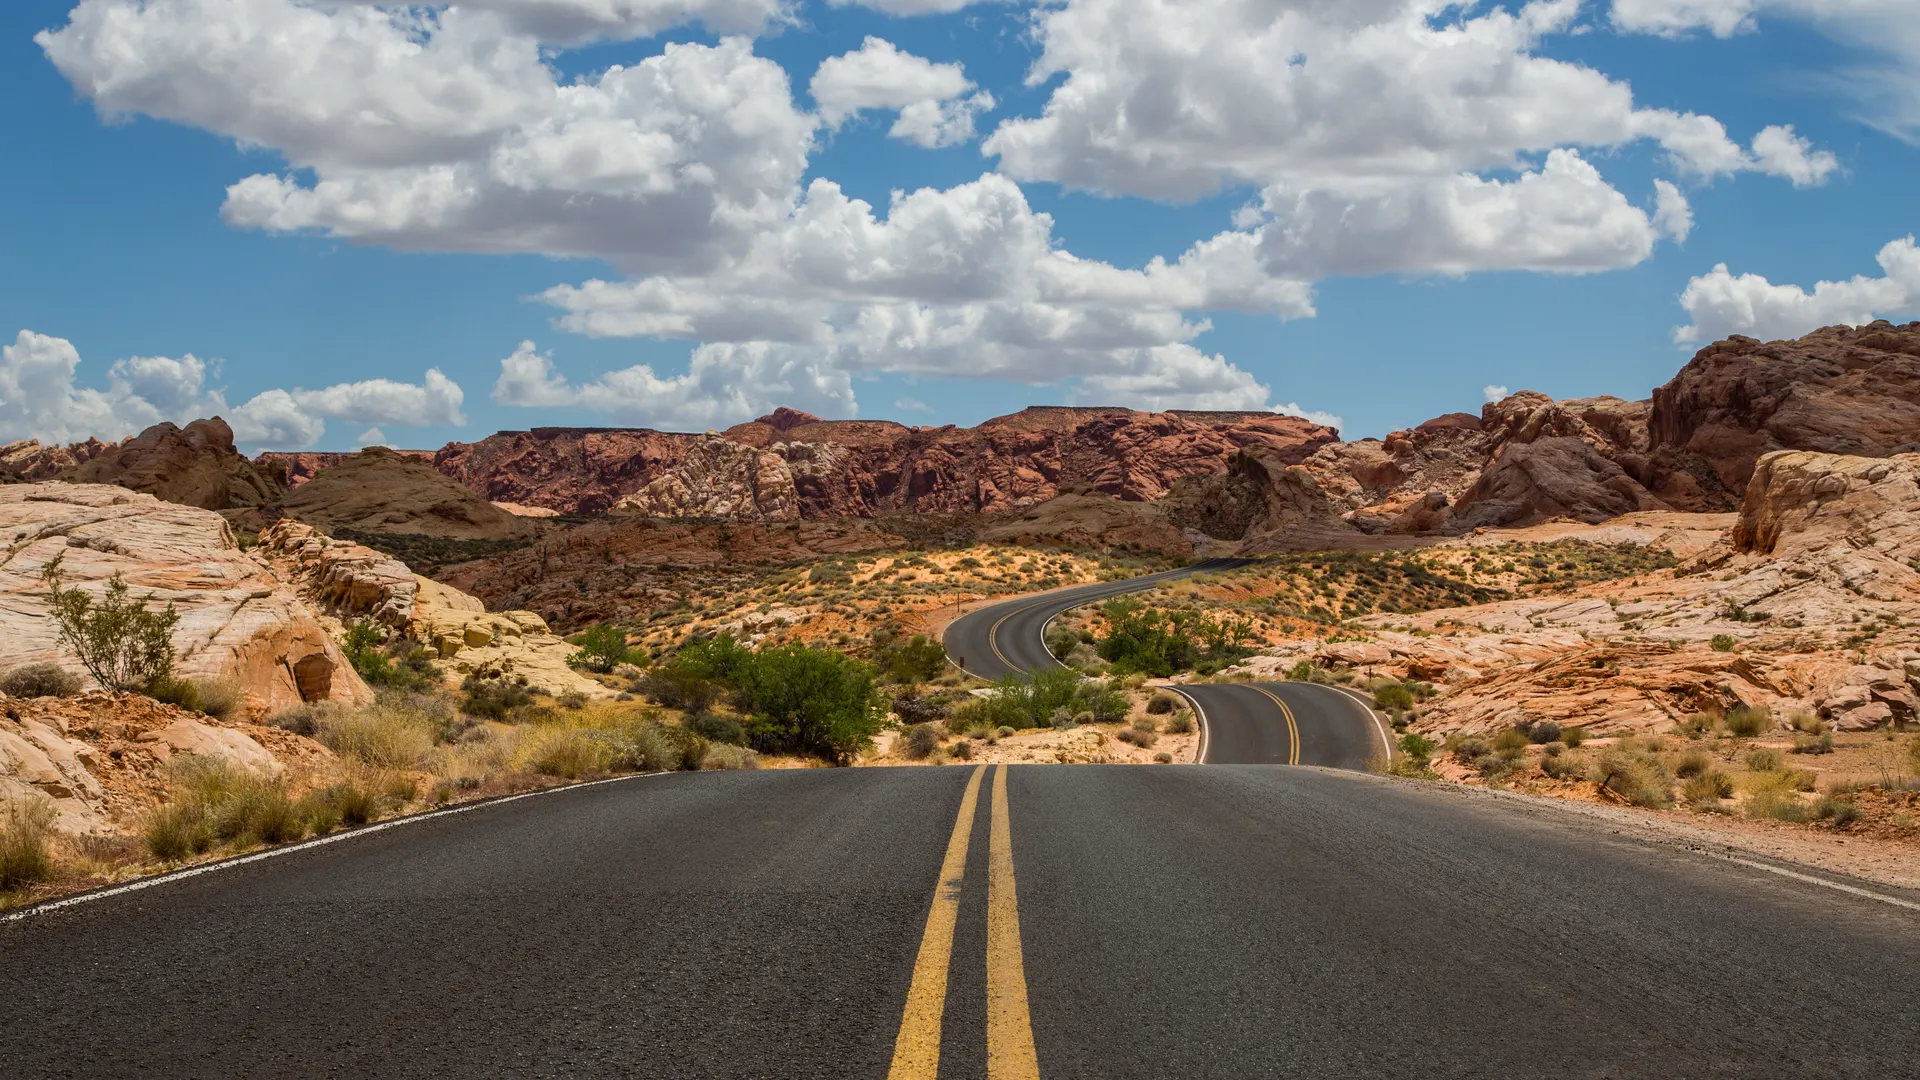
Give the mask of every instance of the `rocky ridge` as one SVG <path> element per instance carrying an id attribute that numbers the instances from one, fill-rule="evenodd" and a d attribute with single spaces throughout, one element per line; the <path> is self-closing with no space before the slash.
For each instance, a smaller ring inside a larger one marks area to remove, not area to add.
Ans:
<path id="1" fill-rule="evenodd" d="M 328 530 L 341 529 L 374 534 L 421 534 L 455 540 L 521 540 L 539 534 L 539 525 L 493 505 L 433 468 L 429 462 L 379 447 L 371 447 L 342 460 L 287 492 L 278 503 L 277 512 Z"/>
<path id="2" fill-rule="evenodd" d="M 262 533 L 258 549 L 285 579 L 295 583 L 310 603 L 333 619 L 336 633 L 344 622 L 368 619 L 425 648 L 453 686 L 471 674 L 486 673 L 526 679 L 529 685 L 553 695 L 577 693 L 590 697 L 607 697 L 614 693 L 566 665 L 575 648 L 556 635 L 538 614 L 522 610 L 488 612 L 482 600 L 455 588 L 412 573 L 402 562 L 363 546 L 327 537 L 305 523 L 284 519 Z"/>

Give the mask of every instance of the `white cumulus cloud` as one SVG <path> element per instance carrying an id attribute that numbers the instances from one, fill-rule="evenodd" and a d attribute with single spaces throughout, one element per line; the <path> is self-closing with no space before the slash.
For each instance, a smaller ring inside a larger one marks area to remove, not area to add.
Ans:
<path id="1" fill-rule="evenodd" d="M 929 148 L 952 145 L 972 139 L 976 114 L 994 106 L 993 96 L 984 92 L 969 93 L 975 89 L 960 63 L 936 63 L 903 51 L 884 39 L 868 36 L 859 50 L 823 60 L 808 85 L 824 122 L 836 128 L 863 110 L 895 110 L 900 114 L 888 134 Z"/>
<path id="2" fill-rule="evenodd" d="M 1885 244 L 1875 257 L 1884 274 L 1878 278 L 1859 275 L 1844 281 L 1819 281 L 1810 292 L 1795 284 L 1776 284 L 1757 274 L 1733 275 L 1723 262 L 1706 275 L 1691 278 L 1679 301 L 1693 321 L 1674 330 L 1676 342 L 1707 342 L 1736 333 L 1767 340 L 1797 337 L 1823 325 L 1868 323 L 1877 317 L 1893 318 L 1920 312 L 1920 254 L 1911 235 Z"/>
<path id="3" fill-rule="evenodd" d="M 1507 386 L 1494 384 L 1488 384 L 1482 388 L 1484 401 L 1488 403 L 1494 403 L 1504 399 L 1511 393 Z"/>
<path id="4" fill-rule="evenodd" d="M 0 349 L 0 442 L 33 437 L 51 444 L 81 441 L 91 436 L 113 441 L 165 420 L 181 424 L 218 414 L 227 419 L 241 445 L 293 449 L 313 445 L 324 435 L 326 418 L 410 425 L 452 425 L 464 423 L 461 388 L 437 370 L 430 370 L 420 385 L 381 379 L 336 385 L 315 391 L 270 389 L 232 407 L 221 390 L 205 383 L 211 365 L 189 353 L 180 358 L 137 355 L 110 365 L 104 390 L 76 383 L 81 357 L 76 347 L 67 339 L 21 330 L 12 344 Z"/>
<path id="5" fill-rule="evenodd" d="M 763 342 L 701 345 L 692 351 L 687 373 L 663 377 L 644 364 L 602 374 L 584 383 L 572 384 L 530 340 L 501 361 L 501 372 L 492 395 L 495 400 L 511 406 L 582 408 L 622 423 L 686 430 L 730 426 L 784 405 L 831 417 L 851 417 L 856 409 L 851 383 L 846 373 L 821 367 L 817 357 L 791 347 Z"/>
<path id="6" fill-rule="evenodd" d="M 1656 197 L 1653 225 L 1660 234 L 1677 242 L 1684 242 L 1693 228 L 1693 217 L 1689 201 L 1676 185 L 1664 179 L 1655 179 Z"/>
<path id="7" fill-rule="evenodd" d="M 1344 420 L 1339 416 L 1325 411 L 1304 409 L 1296 403 L 1288 403 L 1274 406 L 1271 411 L 1283 415 L 1293 416 L 1339 430 L 1344 428 Z"/>

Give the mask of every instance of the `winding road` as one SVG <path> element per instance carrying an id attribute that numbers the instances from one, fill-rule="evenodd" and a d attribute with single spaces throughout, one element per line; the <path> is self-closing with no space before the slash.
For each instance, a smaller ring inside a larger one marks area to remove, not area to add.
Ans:
<path id="1" fill-rule="evenodd" d="M 1207 764 L 1311 765 L 1343 769 L 1363 769 L 1367 761 L 1392 754 L 1389 732 L 1359 694 L 1320 684 L 1282 683 L 1186 684 L 1175 688 L 1193 704 L 1204 728 L 1200 761 Z M 1071 587 L 1006 601 L 972 611 L 949 625 L 943 639 L 951 659 L 965 671 L 989 679 L 1059 665 L 1043 643 L 1045 628 L 1052 619 L 1073 608 L 1150 588 L 1166 581 L 1248 565 L 1249 560 L 1213 560 L 1174 570 L 1117 581 Z"/>
<path id="2" fill-rule="evenodd" d="M 468 1077 L 818 1080 L 1239 1080 L 1247 1077 L 1646 1080 L 1912 1077 L 1920 1069 L 1920 895 L 1746 856 L 1644 839 L 1610 818 L 1540 801 L 1382 778 L 1349 769 L 1212 766 L 1004 766 L 776 770 L 625 777 L 420 815 L 0 917 L 0 1077 Z M 1208 757 L 1349 764 L 1364 753 L 1364 724 L 1318 686 L 1198 686 L 1211 731 Z"/>

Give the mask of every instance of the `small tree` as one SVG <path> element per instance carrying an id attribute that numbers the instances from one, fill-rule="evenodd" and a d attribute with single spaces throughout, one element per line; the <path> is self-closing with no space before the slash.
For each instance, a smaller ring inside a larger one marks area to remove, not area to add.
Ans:
<path id="1" fill-rule="evenodd" d="M 129 589 L 118 571 L 112 576 L 98 601 L 78 589 L 63 588 L 62 555 L 47 563 L 41 575 L 50 592 L 52 612 L 59 626 L 58 643 L 71 649 L 91 676 L 104 688 L 124 691 L 141 689 L 171 675 L 174 653 L 171 637 L 180 617 L 171 601 L 160 613 L 148 610 L 152 595 L 136 600 L 129 597 Z"/>
<path id="2" fill-rule="evenodd" d="M 569 665 L 600 673 L 609 673 L 619 664 L 632 662 L 635 651 L 629 648 L 625 631 L 609 623 L 602 623 L 569 638 L 569 642 L 577 646 L 579 650 L 568 659 Z"/>

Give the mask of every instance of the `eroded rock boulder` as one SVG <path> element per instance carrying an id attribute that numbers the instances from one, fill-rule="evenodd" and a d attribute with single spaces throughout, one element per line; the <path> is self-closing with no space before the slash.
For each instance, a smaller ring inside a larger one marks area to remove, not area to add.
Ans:
<path id="1" fill-rule="evenodd" d="M 135 597 L 150 597 L 153 605 L 173 604 L 180 617 L 173 636 L 177 675 L 234 681 L 242 687 L 252 712 L 273 711 L 306 701 L 295 668 L 304 661 L 309 671 L 327 664 L 326 700 L 369 701 L 370 692 L 349 667 L 332 638 L 287 582 L 243 551 L 220 515 L 113 486 L 54 483 L 0 486 L 0 543 L 5 543 L 6 559 L 0 566 L 0 670 L 31 662 L 54 661 L 79 673 L 78 663 L 59 646 L 42 573 L 45 564 L 59 556 L 67 586 L 97 593 L 115 573 L 121 574 Z"/>
<path id="2" fill-rule="evenodd" d="M 104 449 L 57 477 L 75 484 L 109 484 L 153 495 L 164 501 L 211 510 L 224 510 L 255 507 L 276 502 L 285 491 L 284 475 L 255 465 L 237 452 L 231 427 L 219 417 L 195 421 L 182 429 L 171 423 L 160 423 L 123 442 Z"/>

